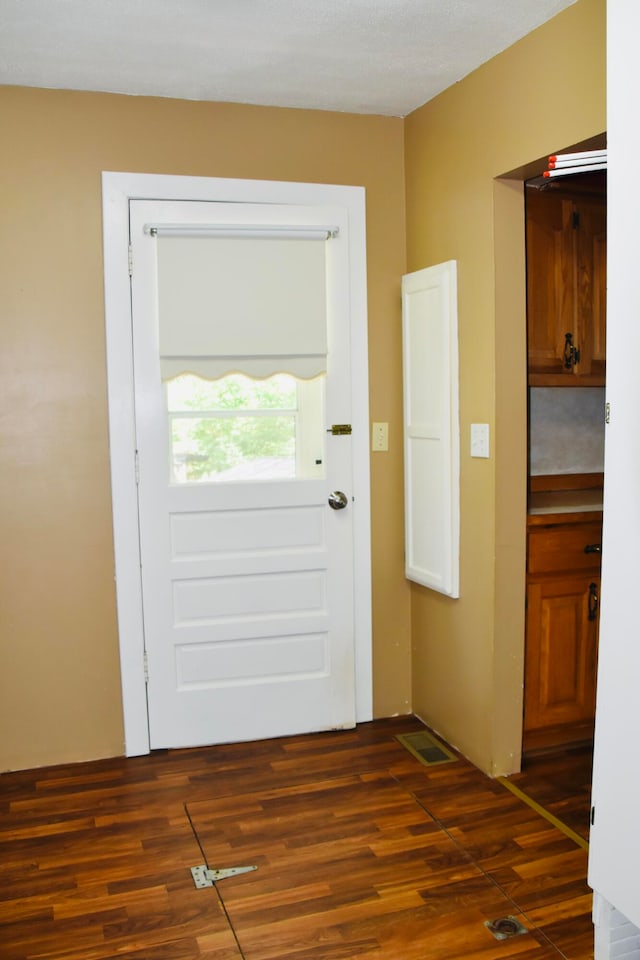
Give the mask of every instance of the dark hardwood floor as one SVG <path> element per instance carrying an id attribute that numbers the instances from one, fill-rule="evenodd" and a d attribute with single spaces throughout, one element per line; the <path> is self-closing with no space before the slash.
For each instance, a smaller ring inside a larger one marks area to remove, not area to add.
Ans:
<path id="1" fill-rule="evenodd" d="M 587 841 L 589 837 L 593 748 L 592 743 L 578 745 L 555 751 L 524 757 L 522 772 L 509 778 L 510 782 L 521 788 L 532 798 Z"/>
<path id="2" fill-rule="evenodd" d="M 370 960 L 546 960 L 592 960 L 593 944 L 585 850 L 510 791 L 463 760 L 431 767 L 422 766 L 394 737 L 421 728 L 414 718 L 398 718 L 361 725 L 354 730 L 251 743 L 154 753 L 148 757 L 112 760 L 7 774 L 0 777 L 0 956 L 5 960 L 109 960 L 188 960 L 205 957 L 221 960 L 345 960 L 356 956 Z M 514 779 L 521 789 L 586 835 L 590 797 L 581 785 L 590 775 L 590 757 L 539 758 Z M 205 862 L 212 869 L 255 864 L 259 869 L 199 890 L 194 887 L 190 867 Z M 506 940 L 495 940 L 484 921 L 515 916 L 529 932 Z"/>

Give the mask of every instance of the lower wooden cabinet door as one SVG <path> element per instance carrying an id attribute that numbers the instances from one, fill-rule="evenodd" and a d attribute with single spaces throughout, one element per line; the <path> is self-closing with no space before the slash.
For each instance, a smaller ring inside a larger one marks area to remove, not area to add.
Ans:
<path id="1" fill-rule="evenodd" d="M 554 742 L 568 742 L 578 737 L 572 736 L 572 730 L 587 729 L 594 720 L 598 631 L 598 615 L 600 578 L 593 573 L 529 580 L 527 591 L 527 618 L 525 660 L 525 689 L 524 746 L 545 746 L 545 732 L 549 734 L 549 745 Z"/>

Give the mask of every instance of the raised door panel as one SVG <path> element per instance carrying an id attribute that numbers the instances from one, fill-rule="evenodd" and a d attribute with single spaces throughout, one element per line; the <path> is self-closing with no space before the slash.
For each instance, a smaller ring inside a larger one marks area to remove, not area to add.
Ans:
<path id="1" fill-rule="evenodd" d="M 595 683 L 597 646 L 599 578 L 594 575 L 531 581 L 528 587 L 525 705 L 525 732 L 562 725 L 583 723 L 593 719 L 595 708 Z"/>
<path id="2" fill-rule="evenodd" d="M 529 189 L 527 193 L 526 223 L 527 263 L 528 360 L 530 373 L 572 376 L 572 370 L 567 370 L 564 365 L 565 333 L 575 334 L 575 303 L 574 232 L 572 228 L 573 203 L 551 192 Z"/>
<path id="3" fill-rule="evenodd" d="M 408 579 L 454 598 L 459 597 L 459 426 L 458 393 L 457 274 L 456 261 L 448 261 L 404 276 L 402 282 L 405 491 L 405 571 Z"/>
<path id="4" fill-rule="evenodd" d="M 606 209 L 604 203 L 598 201 L 580 200 L 577 206 L 578 219 L 577 240 L 577 288 L 578 343 L 580 350 L 580 361 L 576 369 L 577 375 L 598 375 L 604 377 L 605 369 L 606 305 Z"/>

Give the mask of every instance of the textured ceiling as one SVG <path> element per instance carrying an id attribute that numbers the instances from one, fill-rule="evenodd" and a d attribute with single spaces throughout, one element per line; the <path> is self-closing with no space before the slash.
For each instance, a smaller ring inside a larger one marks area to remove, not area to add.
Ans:
<path id="1" fill-rule="evenodd" d="M 9 84 L 344 111 L 399 116 L 407 114 L 570 5 L 576 0 L 0 0 L 0 84 Z"/>

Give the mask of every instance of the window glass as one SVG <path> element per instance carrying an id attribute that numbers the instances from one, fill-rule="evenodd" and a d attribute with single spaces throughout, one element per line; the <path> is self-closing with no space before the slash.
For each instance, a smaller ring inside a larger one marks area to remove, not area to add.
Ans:
<path id="1" fill-rule="evenodd" d="M 170 465 L 171 483 L 182 483 L 306 478 L 323 476 L 323 420 L 324 376 L 305 382 L 285 373 L 261 381 L 241 374 L 231 374 L 214 381 L 208 381 L 192 374 L 184 374 L 166 383 L 166 389 L 170 447 Z"/>

